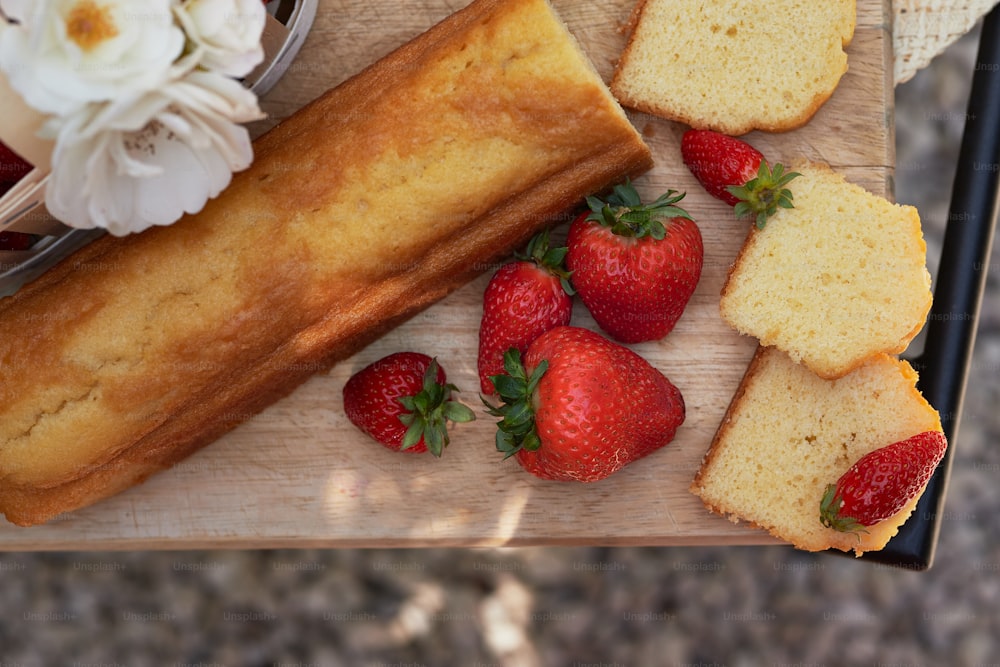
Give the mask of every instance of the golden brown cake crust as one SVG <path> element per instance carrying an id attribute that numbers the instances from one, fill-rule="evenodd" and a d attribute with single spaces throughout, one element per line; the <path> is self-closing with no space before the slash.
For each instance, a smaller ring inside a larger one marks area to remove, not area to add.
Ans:
<path id="1" fill-rule="evenodd" d="M 176 463 L 463 284 L 525 242 L 532 234 L 590 194 L 651 167 L 651 153 L 543 0 L 478 0 L 301 110 L 255 142 L 255 162 L 198 215 L 127 238 L 105 237 L 85 248 L 0 305 L 0 510 L 14 523 L 30 526 L 117 493 Z"/>
<path id="2" fill-rule="evenodd" d="M 756 376 L 761 365 L 765 363 L 764 356 L 768 348 L 758 345 L 736 390 L 727 408 L 698 470 L 690 486 L 691 492 L 700 495 L 698 491 L 702 485 L 702 477 L 711 466 L 718 450 L 728 434 L 735 412 L 741 407 L 744 395 Z M 715 512 L 722 514 L 726 513 L 720 508 L 706 502 L 706 507 Z"/>

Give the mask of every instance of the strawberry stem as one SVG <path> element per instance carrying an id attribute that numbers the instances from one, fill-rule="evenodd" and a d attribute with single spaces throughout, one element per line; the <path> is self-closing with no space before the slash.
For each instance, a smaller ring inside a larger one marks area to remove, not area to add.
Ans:
<path id="1" fill-rule="evenodd" d="M 776 213 L 778 208 L 793 208 L 793 196 L 791 190 L 785 187 L 792 180 L 801 175 L 796 172 L 785 173 L 784 165 L 776 164 L 772 170 L 765 160 L 761 160 L 756 177 L 741 186 L 730 186 L 725 189 L 740 200 L 733 210 L 737 217 L 752 215 L 755 219 L 755 224 L 758 229 L 763 229 L 769 217 Z"/>
<path id="2" fill-rule="evenodd" d="M 443 384 L 436 381 L 439 368 L 435 358 L 428 366 L 424 375 L 421 391 L 412 396 L 398 398 L 400 402 L 407 411 L 399 416 L 400 421 L 408 427 L 403 439 L 400 449 L 405 450 L 417 445 L 422 440 L 433 455 L 440 457 L 444 448 L 449 444 L 447 422 L 469 422 L 475 420 L 475 414 L 470 408 L 456 401 L 451 400 L 451 393 L 459 391 L 455 385 L 448 383 Z"/>
<path id="3" fill-rule="evenodd" d="M 504 404 L 495 407 L 483 398 L 488 414 L 501 418 L 495 438 L 496 450 L 504 454 L 504 461 L 521 450 L 536 451 L 542 445 L 536 429 L 532 397 L 541 379 L 548 367 L 548 362 L 543 360 L 529 377 L 523 365 L 519 350 L 513 346 L 504 355 L 504 367 L 505 373 L 491 376 L 497 394 Z"/>
<path id="4" fill-rule="evenodd" d="M 550 247 L 549 230 L 545 229 L 530 240 L 523 252 L 515 253 L 515 259 L 522 261 L 530 261 L 540 268 L 559 278 L 563 290 L 570 296 L 574 295 L 575 291 L 570 282 L 571 272 L 565 268 L 564 261 L 568 251 L 568 247 Z"/>
<path id="5" fill-rule="evenodd" d="M 820 503 L 820 521 L 823 526 L 842 532 L 848 532 L 857 534 L 859 539 L 862 532 L 868 533 L 865 526 L 852 517 L 846 516 L 840 516 L 840 511 L 844 503 L 835 484 L 829 484 L 826 488 Z"/>
<path id="6" fill-rule="evenodd" d="M 657 240 L 662 240 L 666 234 L 664 222 L 677 217 L 691 219 L 690 215 L 676 204 L 685 197 L 685 193 L 669 190 L 651 203 L 643 204 L 637 190 L 627 179 L 623 184 L 616 185 L 605 201 L 595 196 L 586 197 L 586 202 L 591 211 L 586 220 L 595 221 L 609 228 L 616 235 L 639 238 L 650 236 Z"/>

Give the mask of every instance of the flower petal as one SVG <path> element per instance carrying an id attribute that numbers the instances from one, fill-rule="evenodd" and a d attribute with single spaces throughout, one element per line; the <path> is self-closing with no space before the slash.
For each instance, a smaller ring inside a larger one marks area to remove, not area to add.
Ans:
<path id="1" fill-rule="evenodd" d="M 264 55 L 261 40 L 266 18 L 265 4 L 257 0 L 187 0 L 175 8 L 178 18 L 192 42 L 201 50 L 203 67 L 237 78 L 246 75 L 263 60 Z"/>
<path id="2" fill-rule="evenodd" d="M 248 167 L 254 156 L 248 130 L 237 119 L 262 117 L 254 95 L 238 83 L 218 73 L 194 70 L 154 91 L 104 103 L 91 104 L 63 119 L 50 121 L 44 130 L 56 139 L 54 162 L 47 198 L 51 214 L 73 227 L 103 227 L 116 236 L 140 231 L 152 226 L 171 224 L 184 214 L 197 212 L 231 182 L 232 172 Z"/>
<path id="3" fill-rule="evenodd" d="M 23 10 L 23 23 L 0 30 L 0 67 L 8 77 L 13 88 L 32 106 L 41 112 L 62 115 L 72 113 L 87 103 L 110 100 L 135 91 L 153 89 L 163 85 L 175 60 L 181 55 L 185 42 L 184 33 L 174 21 L 170 0 L 76 0 L 38 0 L 32 3 L 14 3 L 13 10 Z"/>

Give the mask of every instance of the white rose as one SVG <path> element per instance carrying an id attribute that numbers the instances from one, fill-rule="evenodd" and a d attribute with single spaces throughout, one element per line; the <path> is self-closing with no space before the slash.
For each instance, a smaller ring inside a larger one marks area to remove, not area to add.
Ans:
<path id="1" fill-rule="evenodd" d="M 175 7 L 178 18 L 189 38 L 201 52 L 200 64 L 206 68 L 213 69 L 233 77 L 241 77 L 251 72 L 264 58 L 261 38 L 266 18 L 264 3 L 259 0 L 184 0 Z"/>
<path id="2" fill-rule="evenodd" d="M 56 137 L 53 166 L 46 192 L 46 204 L 51 214 L 71 226 L 81 228 L 101 227 L 118 236 L 141 231 L 151 226 L 172 224 L 185 213 L 195 213 L 229 184 L 232 172 L 247 168 L 254 157 L 248 131 L 240 123 L 262 118 L 255 96 L 234 80 L 219 73 L 195 70 L 159 89 L 87 108 L 67 118 L 51 121 L 45 130 Z"/>
<path id="3" fill-rule="evenodd" d="M 174 61 L 181 53 L 185 43 L 183 31 L 175 24 L 170 0 L 37 0 L 27 3 L 17 0 L 4 0 L 3 8 L 21 23 L 0 29 L 0 67 L 7 76 L 13 88 L 34 108 L 44 113 L 68 114 L 90 102 L 108 100 L 140 90 L 155 88 L 163 84 Z"/>
<path id="4" fill-rule="evenodd" d="M 6 18 L 18 21 L 23 21 L 24 16 L 27 12 L 29 5 L 29 0 L 0 0 L 0 11 Z"/>

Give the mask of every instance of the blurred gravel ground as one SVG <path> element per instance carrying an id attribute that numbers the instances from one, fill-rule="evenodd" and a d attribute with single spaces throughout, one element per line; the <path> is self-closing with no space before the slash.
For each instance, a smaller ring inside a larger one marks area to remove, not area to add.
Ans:
<path id="1" fill-rule="evenodd" d="M 806 555 L 786 548 L 566 548 L 114 553 L 0 554 L 0 665 L 352 665 L 511 665 L 919 665 L 977 666 L 1000 665 L 1000 527 L 998 494 L 1000 423 L 1000 256 L 995 252 L 935 566 L 929 573 L 903 571 L 845 558 Z M 964 115 L 975 42 L 973 35 L 954 45 L 928 69 L 897 90 L 897 200 L 918 205 L 925 223 L 930 266 L 936 268 Z"/>

